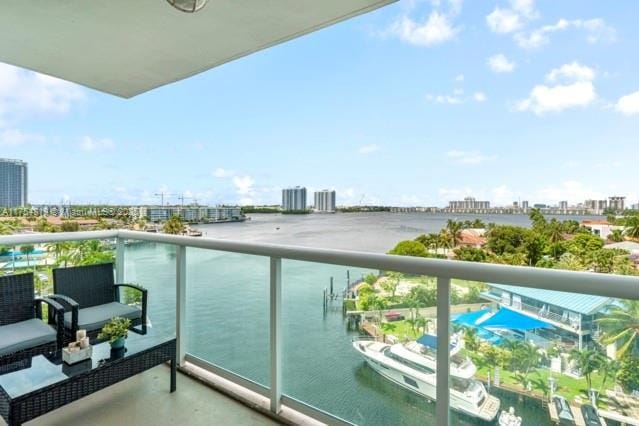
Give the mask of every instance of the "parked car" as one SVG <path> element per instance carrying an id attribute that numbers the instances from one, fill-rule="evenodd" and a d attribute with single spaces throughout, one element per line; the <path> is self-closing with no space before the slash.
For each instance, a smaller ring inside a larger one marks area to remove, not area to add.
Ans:
<path id="1" fill-rule="evenodd" d="M 384 314 L 384 316 L 386 319 L 386 320 L 390 322 L 403 320 L 405 319 L 404 316 L 397 312 L 388 312 Z"/>
<path id="2" fill-rule="evenodd" d="M 553 402 L 555 406 L 559 420 L 559 425 L 575 425 L 575 420 L 570 407 L 567 400 L 562 396 L 558 396 L 553 397 Z"/>
<path id="3" fill-rule="evenodd" d="M 596 409 L 592 405 L 586 404 L 581 406 L 581 410 L 586 426 L 601 426 L 601 422 Z"/>

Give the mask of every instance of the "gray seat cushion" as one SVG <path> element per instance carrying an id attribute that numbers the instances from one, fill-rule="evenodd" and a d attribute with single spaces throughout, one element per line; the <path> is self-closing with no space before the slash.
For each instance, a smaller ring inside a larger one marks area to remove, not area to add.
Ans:
<path id="1" fill-rule="evenodd" d="M 56 330 L 39 319 L 32 319 L 4 326 L 0 326 L 0 357 L 56 341 Z"/>
<path id="2" fill-rule="evenodd" d="M 128 318 L 132 320 L 141 318 L 141 309 L 116 302 L 112 302 L 106 304 L 80 309 L 78 315 L 78 325 L 79 329 L 84 329 L 90 331 L 100 330 L 103 326 L 113 318 L 118 317 Z M 70 329 L 72 325 L 72 313 L 68 311 L 64 313 L 65 327 Z"/>

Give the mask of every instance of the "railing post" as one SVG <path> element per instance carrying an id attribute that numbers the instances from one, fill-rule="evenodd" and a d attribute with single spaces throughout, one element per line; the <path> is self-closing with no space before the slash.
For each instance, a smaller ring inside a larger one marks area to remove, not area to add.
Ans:
<path id="1" fill-rule="evenodd" d="M 124 269 L 125 267 L 125 263 L 124 259 L 125 251 L 124 239 L 117 237 L 116 240 L 116 283 L 124 283 L 125 275 Z"/>
<path id="2" fill-rule="evenodd" d="M 177 351 L 177 361 L 179 366 L 184 366 L 187 345 L 186 326 L 186 247 L 178 245 L 176 248 L 176 329 Z"/>
<path id="3" fill-rule="evenodd" d="M 436 426 L 449 426 L 450 422 L 449 416 L 450 412 L 450 336 L 450 278 L 437 277 L 437 347 L 436 396 Z"/>
<path id="4" fill-rule="evenodd" d="M 270 262 L 270 364 L 270 408 L 273 413 L 279 413 L 281 409 L 281 329 L 281 277 L 282 263 L 281 258 L 270 257 Z"/>

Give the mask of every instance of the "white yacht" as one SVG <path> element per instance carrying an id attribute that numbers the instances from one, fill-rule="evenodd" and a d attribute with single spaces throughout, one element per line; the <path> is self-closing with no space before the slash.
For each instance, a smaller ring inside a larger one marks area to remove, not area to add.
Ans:
<path id="1" fill-rule="evenodd" d="M 393 350 L 404 358 L 414 362 L 421 363 L 432 370 L 436 370 L 436 336 L 427 334 L 416 341 L 411 341 L 403 344 L 402 347 L 397 347 Z M 450 356 L 450 375 L 456 377 L 467 379 L 473 378 L 476 373 L 477 369 L 474 363 L 466 356 L 459 353 L 463 347 L 463 340 L 460 335 L 454 334 L 451 339 Z"/>
<path id="2" fill-rule="evenodd" d="M 376 371 L 386 378 L 401 386 L 419 394 L 431 400 L 436 400 L 436 362 L 429 357 L 423 356 L 417 342 L 390 344 L 368 340 L 353 340 L 353 346 L 364 358 L 367 363 Z M 450 391 L 450 399 L 451 409 L 487 421 L 493 421 L 499 412 L 500 400 L 488 393 L 482 383 L 468 376 L 468 372 L 475 369 L 474 365 L 461 368 L 455 367 L 456 373 L 452 374 L 453 366 L 451 364 Z"/>

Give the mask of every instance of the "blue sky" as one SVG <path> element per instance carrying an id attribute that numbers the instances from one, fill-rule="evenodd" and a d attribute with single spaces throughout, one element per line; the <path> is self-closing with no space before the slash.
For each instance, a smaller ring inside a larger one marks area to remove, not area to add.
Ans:
<path id="1" fill-rule="evenodd" d="M 339 204 L 441 205 L 467 195 L 506 205 L 517 199 L 551 203 L 566 199 L 574 203 L 619 194 L 636 203 L 639 196 L 637 157 L 639 152 L 639 30 L 634 19 L 639 11 L 637 1 L 485 1 L 401 1 L 383 9 L 225 65 L 192 78 L 125 100 L 0 64 L 0 157 L 25 159 L 30 164 L 30 198 L 32 202 L 158 203 L 154 193 L 161 191 L 195 197 L 201 203 L 279 203 L 281 187 L 303 185 L 311 189 L 336 188 Z"/>

